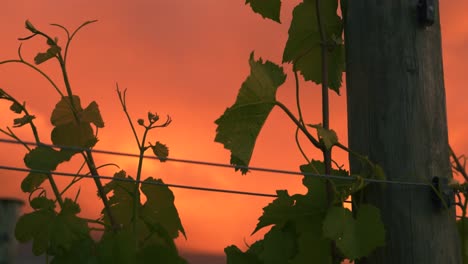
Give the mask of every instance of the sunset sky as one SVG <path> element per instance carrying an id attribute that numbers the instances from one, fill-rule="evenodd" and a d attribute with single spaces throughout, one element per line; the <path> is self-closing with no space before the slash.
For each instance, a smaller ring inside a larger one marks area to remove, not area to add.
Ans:
<path id="1" fill-rule="evenodd" d="M 39 29 L 59 38 L 59 44 L 63 44 L 64 33 L 48 23 L 58 23 L 72 30 L 85 21 L 96 19 L 100 21 L 83 29 L 71 44 L 68 64 L 72 87 L 85 106 L 94 100 L 98 103 L 106 126 L 99 131 L 98 149 L 137 153 L 138 149 L 115 92 L 117 81 L 121 88 L 127 88 L 128 106 L 134 120 L 145 117 L 148 111 L 158 112 L 161 116 L 170 115 L 174 121 L 168 128 L 150 133 L 149 142 L 161 141 L 170 147 L 170 157 L 224 163 L 229 163 L 229 152 L 220 144 L 214 142 L 216 126 L 214 122 L 234 101 L 241 84 L 249 73 L 248 58 L 253 49 L 257 57 L 280 63 L 293 7 L 300 1 L 285 1 L 281 15 L 282 24 L 262 19 L 240 0 L 174 0 L 170 1 L 150 0 L 128 1 L 93 0 L 65 1 L 52 0 L 44 1 L 16 0 L 2 2 L 2 14 L 0 18 L 0 60 L 17 59 L 18 37 L 28 36 L 24 23 L 27 18 Z M 244 247 L 260 237 L 250 237 L 263 208 L 273 199 L 178 189 L 173 189 L 178 210 L 189 239 L 177 239 L 181 250 L 221 254 L 224 247 L 233 244 Z M 466 109 L 468 75 L 466 71 L 468 58 L 468 21 L 465 14 L 468 2 L 458 1 L 440 1 L 449 134 L 449 141 L 457 154 L 468 154 L 468 131 Z M 144 165 L 144 176 L 161 178 L 168 183 L 257 192 L 273 193 L 279 189 L 288 189 L 290 193 L 304 192 L 300 177 L 296 176 L 252 172 L 245 176 L 228 169 L 149 160 Z M 49 118 L 53 108 L 60 98 L 47 81 L 27 67 L 18 64 L 0 65 L 0 86 L 21 101 L 25 101 L 31 113 L 35 115 L 42 139 L 49 142 L 51 127 Z M 294 142 L 294 126 L 280 110 L 274 109 L 258 138 L 251 165 L 296 171 L 304 162 Z M 347 144 L 346 123 L 346 94 L 343 86 L 341 96 L 331 93 L 331 127 L 337 132 L 341 142 Z M 320 89 L 311 83 L 302 83 L 303 109 L 307 123 L 319 123 L 321 114 Z M 82 180 L 80 202 L 84 216 L 97 218 L 101 208 L 93 181 Z M 25 174 L 0 170 L 1 181 L 0 196 L 27 199 L 20 189 L 20 184 Z M 1 144 L 1 165 L 24 167 L 22 160 L 25 151 L 23 147 Z M 295 111 L 293 79 L 290 65 L 285 65 L 288 80 L 278 91 L 278 99 Z M 131 175 L 135 175 L 137 159 L 95 154 L 98 164 L 114 162 Z M 31 62 L 36 53 L 47 48 L 43 39 L 36 38 L 23 44 L 23 56 Z M 9 104 L 0 103 L 0 127 L 11 126 L 13 115 L 9 114 Z M 56 61 L 48 61 L 41 66 L 63 88 Z M 29 129 L 24 128 L 15 130 L 24 140 L 33 140 Z M 347 154 L 337 150 L 335 158 L 342 164 L 347 164 Z M 71 166 L 59 167 L 59 171 L 75 171 L 79 163 L 73 162 Z M 310 156 L 320 159 L 320 153 L 307 146 Z M 62 177 L 59 181 L 61 188 L 71 179 Z M 104 175 L 112 175 L 115 168 L 103 169 Z M 74 197 L 76 188 L 68 194 Z"/>

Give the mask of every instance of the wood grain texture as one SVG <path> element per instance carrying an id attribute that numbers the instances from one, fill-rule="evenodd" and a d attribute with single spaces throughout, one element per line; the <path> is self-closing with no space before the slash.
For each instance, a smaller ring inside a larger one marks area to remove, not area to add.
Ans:
<path id="1" fill-rule="evenodd" d="M 441 48 L 441 37 L 438 13 L 438 1 L 436 1 L 436 21 L 431 27 L 425 28 L 418 23 L 417 0 L 367 0 L 359 1 L 349 0 L 346 15 L 345 37 L 346 41 L 347 92 L 349 145 L 351 149 L 368 156 L 383 167 L 389 180 L 429 182 L 433 176 L 451 177 L 448 143 L 446 109 Z M 450 263 L 461 263 L 459 240 L 456 230 L 454 209 L 440 210 L 434 207 L 430 198 L 431 187 L 372 184 L 362 192 L 364 200 L 379 206 L 386 229 L 386 246 L 360 262 L 372 264 L 417 263 L 431 264 Z M 359 171 L 359 163 L 350 157 L 351 171 Z"/>

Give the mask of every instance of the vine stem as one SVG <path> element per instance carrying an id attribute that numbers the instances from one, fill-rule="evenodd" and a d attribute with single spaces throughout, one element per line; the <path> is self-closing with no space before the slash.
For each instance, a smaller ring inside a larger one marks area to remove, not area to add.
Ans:
<path id="1" fill-rule="evenodd" d="M 300 99 L 300 89 L 299 80 L 298 76 L 297 71 L 293 65 L 293 69 L 295 81 L 296 91 L 296 104 L 298 112 L 299 120 L 299 121 L 302 125 L 302 126 L 306 128 L 304 122 L 302 114 Z M 311 162 L 302 147 L 299 140 L 299 127 L 297 127 L 295 133 L 295 138 L 296 144 L 300 152 L 304 158 L 307 162 L 307 164 L 311 164 Z"/>
<path id="2" fill-rule="evenodd" d="M 25 61 L 20 59 L 21 60 L 9 60 L 1 61 L 0 64 L 15 63 L 20 63 L 25 65 L 33 69 L 39 73 L 49 81 L 49 82 L 54 88 L 61 97 L 64 97 L 64 95 L 60 90 L 57 85 L 53 82 L 51 78 L 45 74 L 45 73 L 35 66 Z"/>
<path id="3" fill-rule="evenodd" d="M 450 154 L 452 157 L 456 165 L 456 170 L 460 172 L 466 181 L 468 182 L 468 176 L 466 171 L 463 167 L 459 161 L 452 148 L 449 145 Z"/>
<path id="4" fill-rule="evenodd" d="M 321 148 L 321 143 L 310 134 L 306 127 L 302 125 L 301 121 L 296 118 L 292 113 L 285 105 L 278 101 L 275 101 L 274 104 L 282 109 L 286 114 L 295 124 L 304 134 L 315 147 L 320 148 Z"/>
<path id="5" fill-rule="evenodd" d="M 138 208 L 138 206 L 140 202 L 140 192 L 139 192 L 141 176 L 142 168 L 143 166 L 144 154 L 147 148 L 143 145 L 146 140 L 147 134 L 149 130 L 150 129 L 146 128 L 143 135 L 141 143 L 139 147 L 140 152 L 136 178 L 136 181 L 134 190 L 134 194 L 133 215 L 133 228 L 136 235 L 137 228 Z"/>
<path id="6" fill-rule="evenodd" d="M 99 174 L 96 167 L 92 154 L 91 150 L 89 149 L 82 153 L 84 158 L 91 173 L 94 177 L 95 184 L 98 190 L 98 193 L 103 203 L 105 211 L 108 217 L 112 227 L 114 231 L 119 229 L 118 223 L 116 221 L 112 212 L 105 192 L 102 183 L 99 178 Z M 59 62 L 63 77 L 66 90 L 68 95 L 70 99 L 70 105 L 75 118 L 78 123 L 80 122 L 77 111 L 76 107 L 73 100 L 73 95 L 71 87 L 69 80 L 65 62 L 60 52 L 59 52 L 56 57 Z M 56 44 L 55 40 L 49 36 L 39 31 L 36 33 L 43 36 L 50 42 Z"/>
<path id="7" fill-rule="evenodd" d="M 99 176 L 92 154 L 91 150 L 86 150 L 86 151 L 83 155 L 86 161 L 86 162 L 95 182 L 95 184 L 98 190 L 98 193 L 104 205 L 104 209 L 109 219 L 109 221 L 114 231 L 118 230 L 119 228 L 118 224 L 115 219 L 110 207 L 107 197 L 102 184 L 99 178 Z"/>
<path id="8" fill-rule="evenodd" d="M 63 207 L 63 200 L 61 194 L 53 177 L 51 173 L 46 173 L 47 177 L 51 186 L 53 192 L 56 198 L 58 203 L 61 208 Z M 26 107 L 13 97 L 6 92 L 4 90 L 3 92 L 7 97 L 6 99 L 21 107 L 22 112 L 23 112 L 28 116 L 30 116 L 30 114 L 26 108 Z M 29 123 L 29 124 L 33 133 L 36 143 L 40 147 L 41 143 L 37 129 L 32 119 Z M 27 147 L 26 143 L 25 145 L 19 137 L 14 134 L 12 130 L 8 128 L 9 131 L 7 132 L 3 130 L 1 131 L 5 134 L 8 135 L 24 145 L 29 151 L 31 151 L 29 147 Z"/>
<path id="9" fill-rule="evenodd" d="M 320 35 L 321 55 L 322 83 L 322 114 L 323 128 L 327 130 L 329 129 L 329 104 L 328 81 L 328 63 L 327 59 L 326 38 L 325 30 L 322 23 L 321 10 L 321 0 L 316 0 L 316 13 L 317 23 Z M 321 150 L 322 150 L 324 159 L 325 174 L 331 174 L 331 147 L 329 150 L 323 143 Z M 326 182 L 326 188 L 329 206 L 332 206 L 334 199 L 334 190 L 333 185 L 328 179 Z M 331 245 L 332 258 L 332 262 L 336 263 L 338 259 L 336 244 L 333 241 Z"/>
<path id="10" fill-rule="evenodd" d="M 134 126 L 126 105 L 126 90 L 123 91 L 123 95 L 119 88 L 118 83 L 116 83 L 116 90 L 121 104 L 124 112 L 127 118 L 129 123 L 138 147 L 142 147 L 140 146 L 143 145 L 144 141 L 143 140 L 141 144 L 138 137 L 138 135 Z"/>

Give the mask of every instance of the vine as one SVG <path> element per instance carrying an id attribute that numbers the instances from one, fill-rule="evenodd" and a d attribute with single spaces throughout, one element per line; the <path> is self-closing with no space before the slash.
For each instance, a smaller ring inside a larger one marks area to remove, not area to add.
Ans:
<path id="1" fill-rule="evenodd" d="M 158 114 L 148 111 L 147 120 L 141 118 L 135 121 L 143 130 L 141 141 L 133 121 L 128 111 L 126 101 L 126 90 L 117 89 L 118 98 L 135 137 L 140 154 L 137 169 L 136 181 L 123 170 L 117 171 L 110 182 L 103 184 L 99 176 L 99 170 L 105 166 L 118 166 L 112 163 L 99 165 L 95 162 L 92 149 L 98 141 L 97 136 L 99 129 L 105 126 L 97 103 L 93 101 L 83 108 L 80 97 L 74 94 L 67 71 L 67 57 L 70 43 L 80 29 L 97 21 L 93 20 L 84 23 L 71 33 L 67 28 L 58 24 L 50 24 L 65 31 L 66 38 L 64 50 L 58 43 L 58 37 L 53 38 L 37 28 L 29 21 L 25 21 L 25 27 L 32 34 L 18 40 L 26 41 L 35 37 L 43 37 L 49 48 L 44 52 L 40 52 L 35 56 L 33 64 L 24 59 L 21 52 L 22 44 L 18 49 L 18 59 L 1 61 L 0 64 L 19 63 L 32 69 L 47 79 L 61 98 L 52 111 L 50 121 L 54 127 L 51 133 L 51 139 L 56 148 L 43 144 L 34 122 L 35 118 L 22 103 L 4 89 L 0 89 L 0 99 L 11 103 L 10 110 L 16 114 L 21 116 L 13 120 L 13 127 L 0 128 L 0 132 L 22 144 L 27 150 L 24 160 L 25 165 L 32 171 L 21 182 L 21 190 L 29 194 L 29 203 L 34 211 L 20 216 L 15 229 L 15 237 L 22 243 L 32 241 L 34 255 L 46 255 L 45 263 L 187 263 L 179 254 L 173 240 L 181 233 L 186 236 L 174 203 L 174 195 L 168 187 L 162 185 L 162 180 L 149 177 L 142 181 L 143 154 L 150 148 L 162 163 L 168 157 L 169 151 L 167 146 L 158 141 L 154 143 L 146 143 L 150 130 L 167 127 L 172 121 L 169 115 L 162 123 Z M 66 192 L 83 178 L 78 176 L 85 166 L 93 179 L 103 206 L 99 219 L 87 219 L 80 216 L 79 191 L 72 198 L 65 196 Z M 75 156 L 82 156 L 83 162 L 75 176 L 62 191 L 56 183 L 53 173 L 60 164 L 68 161 Z M 37 65 L 53 59 L 58 61 L 62 75 L 65 92 L 45 73 Z M 13 129 L 30 126 L 36 145 L 33 149 L 17 135 Z M 91 230 L 100 232 L 101 239 L 92 239 Z M 53 195 L 48 194 L 44 186 L 46 182 L 50 184 Z M 146 202 L 142 203 L 140 198 L 142 192 L 146 197 Z"/>
<path id="2" fill-rule="evenodd" d="M 295 142 L 307 163 L 299 167 L 304 176 L 302 183 L 307 189 L 307 193 L 290 195 L 286 190 L 277 190 L 278 198 L 265 207 L 253 234 L 265 227 L 271 227 L 262 240 L 255 242 L 244 252 L 234 245 L 225 248 L 228 263 L 298 263 L 339 263 L 345 259 L 353 261 L 368 255 L 376 248 L 384 245 L 385 233 L 378 208 L 352 199 L 353 211 L 343 206 L 346 200 L 366 186 L 365 179 L 385 179 L 382 168 L 365 157 L 349 149 L 338 141 L 337 135 L 329 126 L 329 89 L 339 94 L 344 68 L 344 42 L 342 38 L 343 24 L 342 18 L 337 14 L 338 1 L 304 0 L 294 8 L 287 42 L 283 54 L 283 63 L 292 63 L 295 82 L 296 104 L 298 116 L 294 115 L 288 107 L 276 99 L 276 91 L 287 79 L 282 67 L 270 61 L 263 62 L 262 58 L 256 59 L 252 51 L 249 60 L 250 74 L 241 86 L 235 103 L 216 121 L 217 127 L 215 141 L 223 144 L 231 153 L 230 163 L 244 174 L 246 174 L 258 135 L 273 107 L 279 107 L 296 126 Z M 307 124 L 302 115 L 300 99 L 300 84 L 298 73 L 307 81 L 321 84 L 322 104 L 322 123 Z M 361 161 L 361 172 L 357 175 L 352 175 L 334 162 L 332 156 L 333 146 L 347 151 Z M 280 23 L 281 0 L 263 1 L 259 0 L 246 0 L 254 12 Z M 297 139 L 300 131 L 313 146 L 322 152 L 323 160 L 310 160 Z M 309 173 L 344 176 L 354 176 L 355 181 L 338 180 L 334 178 L 327 179 L 307 176 Z M 310 130 L 317 132 L 315 137 Z"/>
<path id="3" fill-rule="evenodd" d="M 463 263 L 468 263 L 468 221 L 467 214 L 468 200 L 465 198 L 468 197 L 468 174 L 466 168 L 467 158 L 465 155 L 457 156 L 454 151 L 450 147 L 450 155 L 452 163 L 452 169 L 454 173 L 462 177 L 463 183 L 454 180 L 448 185 L 455 189 L 455 198 L 456 196 L 455 204 L 459 209 L 462 212 L 457 221 L 457 225 L 461 243 L 462 257 Z"/>

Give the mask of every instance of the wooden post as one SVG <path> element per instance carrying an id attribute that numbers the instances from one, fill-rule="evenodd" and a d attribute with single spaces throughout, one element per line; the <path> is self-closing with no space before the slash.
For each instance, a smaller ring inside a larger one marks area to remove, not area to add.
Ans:
<path id="1" fill-rule="evenodd" d="M 376 1 L 364 0 L 347 0 L 347 10 L 344 15 L 346 20 L 345 25 L 349 146 L 353 150 L 365 155 L 383 167 L 389 180 L 429 183 L 434 176 L 443 177 L 451 177 L 451 169 L 449 155 L 441 46 L 441 36 L 437 0 L 380 0 Z M 455 211 L 453 205 L 449 210 L 436 208 L 430 198 L 431 188 L 426 186 L 417 186 L 386 184 L 370 184 L 362 193 L 364 199 L 380 208 L 386 231 L 386 245 L 359 263 L 386 264 L 424 264 L 461 263 L 460 245 L 455 223 Z M 350 156 L 351 171 L 358 171 L 361 164 Z"/>
<path id="2" fill-rule="evenodd" d="M 7 198 L 1 199 L 0 197 L 0 264 L 11 264 L 16 263 L 14 259 L 17 253 L 17 242 L 15 238 L 14 231 L 17 219 L 20 213 L 20 209 L 23 204 L 23 201 L 16 199 Z"/>

